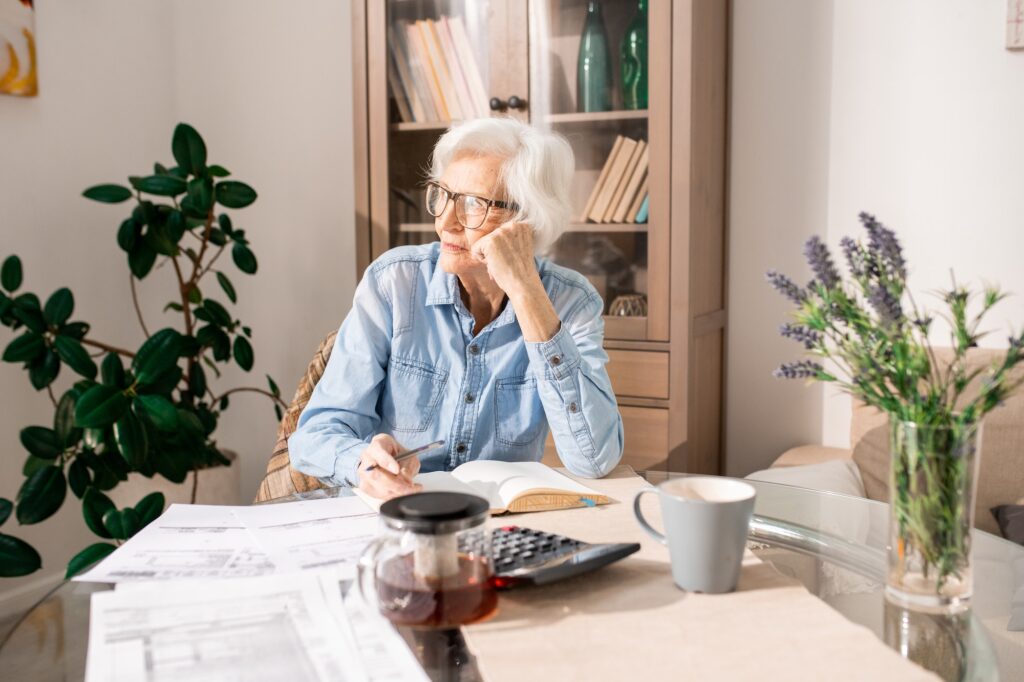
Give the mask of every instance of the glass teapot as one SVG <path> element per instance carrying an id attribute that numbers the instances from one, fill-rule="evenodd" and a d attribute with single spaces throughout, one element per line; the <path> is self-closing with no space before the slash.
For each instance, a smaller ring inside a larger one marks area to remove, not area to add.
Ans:
<path id="1" fill-rule="evenodd" d="M 473 495 L 449 492 L 423 492 L 396 498 L 386 502 L 380 508 L 381 531 L 379 537 L 367 547 L 360 559 L 358 567 L 358 589 L 363 600 L 395 624 L 420 628 L 448 629 L 481 620 L 495 613 L 498 600 L 495 585 L 490 531 L 487 525 L 489 505 L 485 499 Z"/>

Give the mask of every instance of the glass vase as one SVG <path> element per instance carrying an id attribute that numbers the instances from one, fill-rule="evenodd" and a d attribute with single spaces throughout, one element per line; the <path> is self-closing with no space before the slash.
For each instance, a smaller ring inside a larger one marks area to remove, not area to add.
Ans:
<path id="1" fill-rule="evenodd" d="M 608 41 L 602 15 L 601 4 L 595 0 L 590 0 L 587 4 L 586 19 L 581 37 L 577 69 L 577 109 L 581 112 L 611 111 L 611 68 Z"/>
<path id="2" fill-rule="evenodd" d="M 620 54 L 621 62 L 621 82 L 624 110 L 642 110 L 648 108 L 648 33 L 647 0 L 638 0 L 636 13 L 627 28 L 621 46 Z"/>
<path id="3" fill-rule="evenodd" d="M 890 424 L 890 535 L 886 597 L 892 603 L 905 608 L 934 613 L 955 613 L 968 609 L 972 592 L 971 543 L 981 426 L 975 422 L 962 423 L 956 418 L 946 425 L 934 426 L 893 419 Z"/>

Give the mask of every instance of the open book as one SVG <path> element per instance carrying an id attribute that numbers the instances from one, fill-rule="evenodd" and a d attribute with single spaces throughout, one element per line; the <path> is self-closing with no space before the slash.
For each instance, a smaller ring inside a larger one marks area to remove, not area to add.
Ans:
<path id="1" fill-rule="evenodd" d="M 460 465 L 451 472 L 431 472 L 417 475 L 413 481 L 422 485 L 424 491 L 446 491 L 468 493 L 489 499 L 491 514 L 543 511 L 606 504 L 613 500 L 538 462 L 508 462 L 493 460 L 475 460 Z M 381 502 L 356 489 L 357 495 L 378 510 Z"/>

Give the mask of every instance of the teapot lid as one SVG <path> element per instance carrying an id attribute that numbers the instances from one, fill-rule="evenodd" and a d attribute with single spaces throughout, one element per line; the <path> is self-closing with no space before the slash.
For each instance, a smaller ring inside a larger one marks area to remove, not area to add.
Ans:
<path id="1" fill-rule="evenodd" d="M 441 534 L 453 532 L 477 525 L 485 519 L 490 507 L 489 502 L 480 496 L 454 492 L 422 492 L 395 498 L 384 503 L 380 509 L 380 514 L 389 526 L 430 534 Z"/>

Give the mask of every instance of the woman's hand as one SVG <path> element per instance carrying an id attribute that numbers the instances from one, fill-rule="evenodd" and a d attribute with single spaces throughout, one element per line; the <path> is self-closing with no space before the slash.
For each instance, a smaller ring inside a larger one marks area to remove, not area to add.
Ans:
<path id="1" fill-rule="evenodd" d="M 412 457 L 399 463 L 394 457 L 404 449 L 389 434 L 379 434 L 372 439 L 370 444 L 361 454 L 358 469 L 360 490 L 377 499 L 386 500 L 403 495 L 419 492 L 423 487 L 413 482 L 413 477 L 419 472 L 420 463 L 417 457 Z M 377 465 L 372 471 L 366 471 L 370 465 Z"/>
<path id="2" fill-rule="evenodd" d="M 541 281 L 534 259 L 534 242 L 533 229 L 525 223 L 506 223 L 478 240 L 470 247 L 473 256 L 486 264 L 489 276 L 507 295 L 515 311 L 524 339 L 528 342 L 543 342 L 551 339 L 559 330 L 561 324 Z"/>
<path id="3" fill-rule="evenodd" d="M 475 242 L 471 248 L 472 255 L 487 266 L 489 276 L 511 299 L 525 290 L 541 284 L 534 259 L 534 235 L 532 227 L 524 223 L 509 223 L 504 224 Z"/>

